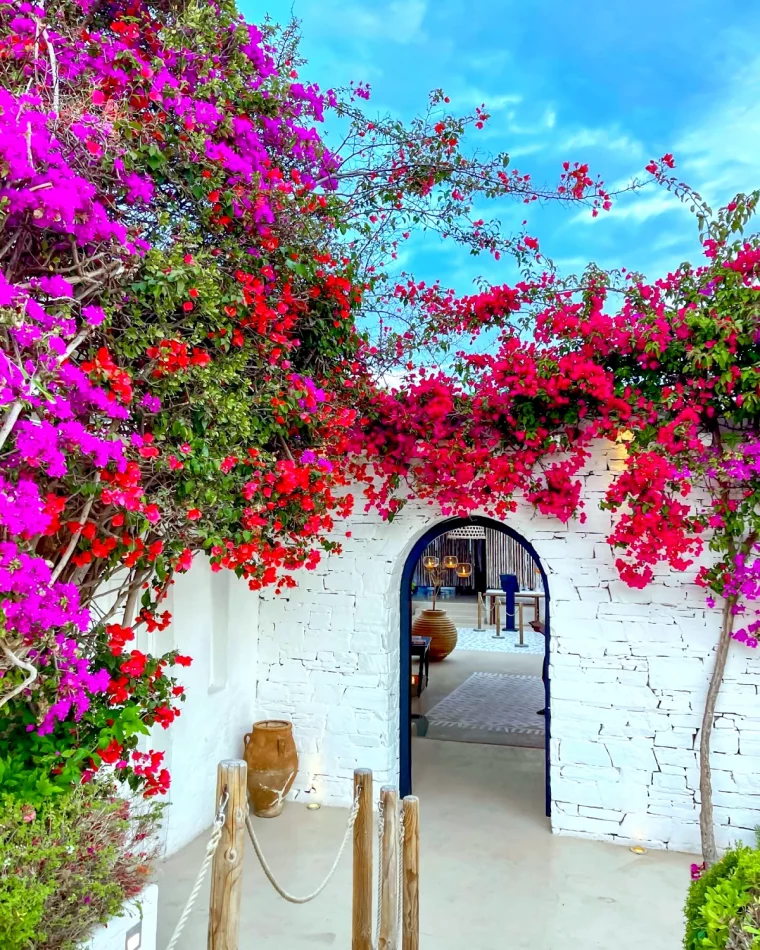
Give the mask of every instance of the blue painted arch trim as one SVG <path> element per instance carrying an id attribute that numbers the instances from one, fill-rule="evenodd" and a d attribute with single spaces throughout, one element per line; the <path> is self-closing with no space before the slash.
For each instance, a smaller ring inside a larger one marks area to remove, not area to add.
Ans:
<path id="1" fill-rule="evenodd" d="M 538 566 L 546 592 L 545 611 L 545 651 L 543 663 L 546 714 L 545 767 L 546 815 L 551 814 L 550 761 L 551 707 L 550 700 L 549 659 L 551 630 L 550 625 L 550 589 L 546 572 L 539 556 L 532 544 L 510 526 L 494 519 L 480 516 L 473 516 L 468 518 L 458 517 L 439 522 L 429 528 L 417 541 L 406 559 L 403 569 L 400 588 L 400 704 L 399 717 L 400 739 L 399 773 L 401 795 L 407 795 L 412 793 L 411 705 L 412 701 L 411 678 L 411 640 L 412 610 L 411 587 L 416 564 L 429 544 L 438 537 L 454 529 L 469 526 L 480 526 L 499 531 L 518 542 L 531 556 Z"/>

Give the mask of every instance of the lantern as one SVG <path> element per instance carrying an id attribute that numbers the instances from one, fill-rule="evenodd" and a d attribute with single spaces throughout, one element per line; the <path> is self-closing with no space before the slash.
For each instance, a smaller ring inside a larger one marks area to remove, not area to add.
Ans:
<path id="1" fill-rule="evenodd" d="M 424 556 L 423 559 L 423 565 L 426 570 L 431 571 L 438 567 L 439 563 L 439 558 L 432 556 Z"/>
<path id="2" fill-rule="evenodd" d="M 458 560 L 456 556 L 452 555 L 445 555 L 443 561 L 443 565 L 445 569 L 455 569 L 458 564 Z"/>
<path id="3" fill-rule="evenodd" d="M 458 577 L 462 578 L 466 578 L 471 576 L 472 572 L 472 565 L 466 562 L 462 562 L 457 565 L 456 569 L 456 573 Z"/>

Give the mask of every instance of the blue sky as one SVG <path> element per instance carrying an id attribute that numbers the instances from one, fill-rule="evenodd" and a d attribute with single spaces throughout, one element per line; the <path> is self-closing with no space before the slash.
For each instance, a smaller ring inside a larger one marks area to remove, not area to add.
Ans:
<path id="1" fill-rule="evenodd" d="M 760 185 L 760 4 L 737 0 L 665 0 L 651 5 L 625 0 L 590 0 L 579 6 L 548 0 L 283 0 L 242 0 L 241 8 L 249 20 L 260 21 L 266 13 L 280 23 L 294 15 L 302 21 L 302 51 L 309 62 L 300 75 L 324 88 L 362 79 L 372 84 L 371 108 L 408 118 L 424 107 L 428 90 L 442 86 L 451 97 L 452 107 L 464 111 L 484 102 L 492 115 L 487 134 L 476 137 L 480 149 L 510 152 L 513 165 L 540 182 L 556 184 L 562 160 L 588 161 L 610 187 L 641 172 L 649 159 L 673 151 L 679 173 L 715 207 L 737 193 Z M 593 220 L 587 210 L 531 207 L 528 212 L 529 230 L 564 271 L 577 271 L 590 259 L 605 267 L 638 268 L 653 277 L 684 259 L 697 257 L 696 225 L 676 200 L 654 187 L 642 194 L 623 198 L 610 212 Z M 465 293 L 480 272 L 494 283 L 511 279 L 509 264 L 470 258 L 466 251 L 428 240 L 414 244 L 406 266 L 427 280 L 440 275 L 443 283 Z M 491 207 L 509 231 L 519 229 L 525 206 L 506 203 Z"/>

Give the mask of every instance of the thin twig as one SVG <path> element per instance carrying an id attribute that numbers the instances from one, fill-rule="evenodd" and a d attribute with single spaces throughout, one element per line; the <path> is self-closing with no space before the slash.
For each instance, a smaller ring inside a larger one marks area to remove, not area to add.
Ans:
<path id="1" fill-rule="evenodd" d="M 82 534 L 83 529 L 95 500 L 94 494 L 87 502 L 80 517 L 79 527 L 72 536 L 58 564 L 51 575 L 51 585 L 56 582 L 72 557 Z M 96 473 L 94 481 L 96 485 L 100 482 L 100 474 Z"/>
<path id="2" fill-rule="evenodd" d="M 29 675 L 22 683 L 18 685 L 6 695 L 0 698 L 0 708 L 6 704 L 17 695 L 34 683 L 38 676 L 38 670 L 32 665 L 23 660 L 13 652 L 4 640 L 0 640 L 0 645 L 6 657 L 17 667 L 27 671 Z"/>

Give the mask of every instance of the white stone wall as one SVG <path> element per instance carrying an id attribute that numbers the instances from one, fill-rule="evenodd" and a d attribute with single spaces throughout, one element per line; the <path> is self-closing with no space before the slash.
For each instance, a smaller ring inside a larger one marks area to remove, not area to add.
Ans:
<path id="1" fill-rule="evenodd" d="M 587 520 L 565 526 L 524 506 L 507 523 L 534 545 L 548 574 L 551 600 L 551 739 L 552 827 L 558 833 L 691 851 L 698 850 L 698 779 L 695 740 L 719 627 L 718 611 L 705 610 L 703 592 L 683 576 L 662 568 L 646 591 L 632 590 L 619 581 L 608 544 L 609 514 L 598 510 L 598 502 L 622 462 L 624 447 L 600 445 L 584 477 Z M 416 540 L 433 524 L 444 521 L 433 507 L 409 504 L 390 525 L 373 513 L 364 514 L 358 497 L 356 514 L 338 527 L 345 552 L 298 576 L 298 588 L 278 597 L 268 592 L 260 596 L 257 711 L 260 718 L 283 717 L 293 720 L 301 764 L 294 795 L 336 804 L 349 802 L 353 768 L 372 767 L 379 784 L 398 781 L 399 596 L 402 567 Z M 760 660 L 743 647 L 733 644 L 726 681 L 719 700 L 713 759 L 716 813 L 721 844 L 751 837 L 760 820 Z"/>
<path id="2" fill-rule="evenodd" d="M 196 558 L 191 571 L 176 578 L 166 605 L 174 620 L 166 631 L 140 635 L 140 647 L 159 654 L 175 648 L 194 659 L 190 667 L 174 667 L 174 673 L 186 688 L 187 700 L 179 705 L 182 713 L 167 731 L 155 726 L 145 747 L 162 750 L 172 779 L 163 829 L 167 854 L 174 853 L 211 825 L 213 821 L 217 765 L 221 759 L 243 757 L 243 737 L 255 719 L 259 597 L 229 571 L 213 573 L 205 559 Z"/>

